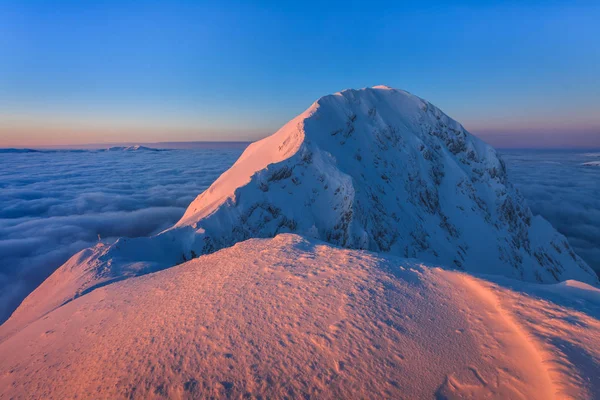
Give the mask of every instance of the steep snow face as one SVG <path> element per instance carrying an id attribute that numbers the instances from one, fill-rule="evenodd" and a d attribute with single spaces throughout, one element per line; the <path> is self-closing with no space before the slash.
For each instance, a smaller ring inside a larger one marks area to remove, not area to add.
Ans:
<path id="1" fill-rule="evenodd" d="M 11 336 L 0 326 L 0 398 L 62 399 L 67 398 L 315 398 L 500 399 L 594 399 L 600 391 L 600 290 L 584 284 L 571 282 L 555 285 L 538 285 L 499 277 L 495 282 L 454 271 L 443 270 L 393 256 L 339 248 L 314 240 L 284 233 L 272 239 L 252 239 L 163 271 L 104 286 L 56 309 Z"/>
<path id="2" fill-rule="evenodd" d="M 504 163 L 499 159 L 494 149 L 471 135 L 458 123 L 427 102 L 406 92 L 384 87 L 348 91 L 322 98 L 272 136 L 251 146 L 234 166 L 191 204 L 177 227 L 192 226 L 196 231 L 189 253 L 205 254 L 251 237 L 271 237 L 280 232 L 295 232 L 345 247 L 387 252 L 465 270 L 503 275 L 531 281 L 552 282 L 572 278 L 593 283 L 597 282 L 597 276 L 572 250 L 566 240 L 542 219 L 533 217 L 524 201 L 507 180 Z"/>
<path id="3" fill-rule="evenodd" d="M 292 232 L 349 248 L 384 252 L 461 270 L 500 275 L 535 282 L 556 282 L 569 278 L 598 285 L 598 277 L 573 251 L 564 237 L 542 218 L 533 216 L 524 201 L 507 180 L 505 167 L 493 148 L 471 135 L 458 123 L 429 103 L 406 92 L 381 86 L 359 90 L 348 90 L 322 98 L 271 136 L 249 146 L 236 163 L 190 205 L 182 219 L 172 228 L 152 238 L 123 239 L 110 246 L 100 245 L 71 260 L 27 299 L 11 319 L 24 322 L 105 283 L 166 268 L 254 237 L 273 237 L 279 233 Z M 50 298 L 44 294 L 48 284 L 64 287 Z M 77 277 L 78 287 L 63 282 L 64 274 Z"/>

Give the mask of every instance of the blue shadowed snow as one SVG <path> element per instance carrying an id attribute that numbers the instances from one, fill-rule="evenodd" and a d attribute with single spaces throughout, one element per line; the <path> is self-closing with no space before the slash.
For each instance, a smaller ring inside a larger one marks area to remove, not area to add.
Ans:
<path id="1" fill-rule="evenodd" d="M 600 150 L 570 150 L 566 151 L 548 150 L 501 150 L 501 155 L 506 162 L 510 180 L 523 194 L 533 213 L 541 215 L 551 223 L 558 231 L 566 236 L 575 250 L 596 272 L 600 274 L 600 165 L 592 165 L 600 161 Z"/>

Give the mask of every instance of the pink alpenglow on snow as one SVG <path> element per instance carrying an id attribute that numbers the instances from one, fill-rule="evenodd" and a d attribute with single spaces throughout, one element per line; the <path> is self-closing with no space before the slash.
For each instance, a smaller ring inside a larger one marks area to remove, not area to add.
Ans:
<path id="1" fill-rule="evenodd" d="M 122 239 L 110 245 L 100 243 L 73 256 L 30 295 L 0 329 L 0 398 L 71 398 L 80 397 L 125 398 L 281 397 L 352 398 L 597 398 L 600 393 L 600 295 L 597 276 L 548 222 L 533 214 L 507 178 L 505 167 L 493 148 L 473 136 L 432 104 L 403 91 L 381 86 L 326 95 L 271 136 L 249 146 L 236 163 L 191 203 L 182 219 L 171 228 L 150 238 Z"/>
<path id="2" fill-rule="evenodd" d="M 59 307 L 13 334 L 0 333 L 0 398 L 236 398 L 245 397 L 258 398 L 402 398 L 593 399 L 600 389 L 600 290 L 582 283 L 536 284 L 515 280 L 475 277 L 462 272 L 445 270 L 398 257 L 342 248 L 291 234 L 281 234 L 272 239 L 252 239 L 160 272 L 106 285 Z"/>

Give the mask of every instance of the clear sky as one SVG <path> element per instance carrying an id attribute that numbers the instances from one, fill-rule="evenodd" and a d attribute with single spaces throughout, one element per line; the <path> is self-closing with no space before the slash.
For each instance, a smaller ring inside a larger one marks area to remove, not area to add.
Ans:
<path id="1" fill-rule="evenodd" d="M 161 1 L 0 1 L 0 6 L 0 143 L 1 147 L 90 143 L 213 140 L 253 140 L 270 134 L 321 96 L 344 89 L 384 84 L 407 90 L 432 102 L 476 134 L 500 147 L 600 146 L 600 1 L 487 2 L 481 1 L 448 2 L 306 1 L 239 2 Z"/>

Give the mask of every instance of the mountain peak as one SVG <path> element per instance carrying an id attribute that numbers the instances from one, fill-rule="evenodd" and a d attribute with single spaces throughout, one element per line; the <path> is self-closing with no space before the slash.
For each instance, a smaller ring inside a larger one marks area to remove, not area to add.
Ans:
<path id="1" fill-rule="evenodd" d="M 299 233 L 345 247 L 388 252 L 469 271 L 498 274 L 531 281 L 552 282 L 571 276 L 596 284 L 597 276 L 572 250 L 566 240 L 541 218 L 533 216 L 522 198 L 508 181 L 505 166 L 493 148 L 467 132 L 464 127 L 427 101 L 404 91 L 382 86 L 357 90 L 351 89 L 323 97 L 273 135 L 252 145 L 235 165 L 215 183 L 215 187 L 223 187 L 233 175 L 238 177 L 226 195 L 214 196 L 211 189 L 200 195 L 190 206 L 177 227 L 189 225 L 203 232 L 194 242 L 195 253 L 205 253 L 251 237 L 270 237 L 282 232 Z"/>

